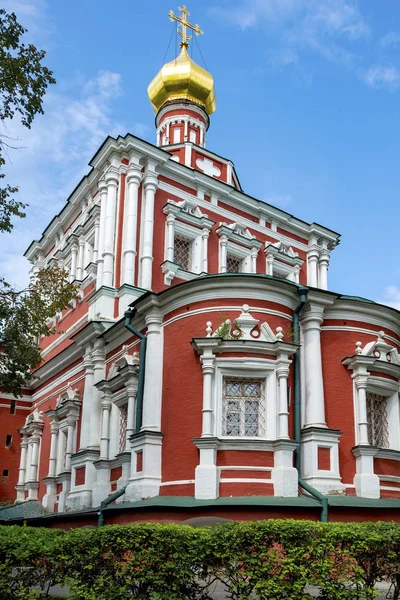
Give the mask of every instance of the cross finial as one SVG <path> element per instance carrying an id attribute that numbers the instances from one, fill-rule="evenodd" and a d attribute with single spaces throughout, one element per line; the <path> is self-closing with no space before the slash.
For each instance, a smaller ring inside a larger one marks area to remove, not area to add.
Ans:
<path id="1" fill-rule="evenodd" d="M 169 11 L 169 17 L 171 21 L 176 21 L 181 24 L 181 30 L 178 28 L 178 32 L 182 39 L 179 47 L 188 49 L 189 44 L 188 43 L 192 36 L 193 35 L 187 35 L 187 28 L 188 28 L 194 31 L 196 35 L 203 34 L 203 32 L 200 28 L 198 24 L 194 25 L 187 20 L 187 16 L 191 16 L 184 4 L 183 6 L 178 8 L 182 13 L 181 17 L 176 16 L 172 10 Z"/>

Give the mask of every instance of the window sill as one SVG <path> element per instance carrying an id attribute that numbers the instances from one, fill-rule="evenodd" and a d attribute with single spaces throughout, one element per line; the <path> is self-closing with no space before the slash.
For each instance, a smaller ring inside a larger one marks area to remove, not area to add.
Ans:
<path id="1" fill-rule="evenodd" d="M 195 279 L 201 275 L 183 269 L 177 264 L 170 261 L 164 261 L 161 265 L 162 272 L 164 275 L 164 281 L 165 285 L 170 285 L 173 279 L 176 277 L 185 281 L 189 281 Z"/>

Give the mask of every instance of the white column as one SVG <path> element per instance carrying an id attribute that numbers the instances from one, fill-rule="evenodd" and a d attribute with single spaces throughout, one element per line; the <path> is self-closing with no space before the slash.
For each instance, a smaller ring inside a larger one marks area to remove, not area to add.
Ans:
<path id="1" fill-rule="evenodd" d="M 110 429 L 110 412 L 112 403 L 109 396 L 109 392 L 105 392 L 102 396 L 101 402 L 102 414 L 102 428 L 100 450 L 100 460 L 109 458 Z"/>
<path id="2" fill-rule="evenodd" d="M 80 441 L 79 446 L 80 450 L 87 448 L 89 444 L 90 432 L 94 424 L 92 418 L 94 410 L 93 403 L 94 391 L 96 391 L 93 384 L 94 369 L 90 349 L 87 349 L 83 362 L 83 366 L 85 370 L 85 383 L 83 397 L 81 422 Z"/>
<path id="3" fill-rule="evenodd" d="M 256 273 L 257 271 L 256 260 L 257 262 L 258 249 L 256 248 L 252 248 L 251 251 L 251 273 Z"/>
<path id="4" fill-rule="evenodd" d="M 30 438 L 30 442 L 32 450 L 31 451 L 31 461 L 29 477 L 29 481 L 37 482 L 38 469 L 39 451 L 40 437 L 38 433 L 34 433 Z"/>
<path id="5" fill-rule="evenodd" d="M 97 263 L 97 274 L 96 289 L 99 289 L 103 284 L 103 280 L 104 260 L 103 256 L 105 239 L 105 228 L 107 205 L 107 186 L 106 181 L 103 179 L 99 181 L 100 207 L 99 237 L 98 238 Z"/>
<path id="6" fill-rule="evenodd" d="M 163 331 L 161 326 L 162 320 L 162 316 L 159 310 L 155 308 L 146 313 L 145 319 L 147 330 L 147 340 L 146 363 L 145 382 L 143 404 L 143 409 L 142 430 L 147 430 L 160 431 L 161 427 L 161 410 L 162 388 L 163 356 Z"/>
<path id="7" fill-rule="evenodd" d="M 160 129 L 157 130 L 156 145 L 159 147 L 161 144 L 161 138 Z"/>
<path id="8" fill-rule="evenodd" d="M 355 375 L 355 383 L 357 391 L 358 407 L 358 445 L 369 445 L 368 434 L 367 404 L 366 403 L 366 393 L 368 377 L 367 375 Z"/>
<path id="9" fill-rule="evenodd" d="M 210 233 L 209 229 L 205 228 L 203 228 L 202 233 L 202 270 L 204 273 L 208 273 L 208 245 L 209 233 Z"/>
<path id="10" fill-rule="evenodd" d="M 307 282 L 309 286 L 314 287 L 318 287 L 318 269 L 319 251 L 319 247 L 315 244 L 311 244 L 309 248 L 307 255 L 308 261 L 308 273 Z"/>
<path id="11" fill-rule="evenodd" d="M 58 441 L 59 425 L 58 421 L 54 419 L 50 426 L 51 440 L 49 462 L 49 468 L 48 477 L 56 477 L 57 455 Z"/>
<path id="12" fill-rule="evenodd" d="M 309 304 L 309 311 L 303 313 L 302 324 L 304 355 L 305 389 L 305 427 L 326 427 L 325 416 L 324 395 L 320 338 L 321 324 L 323 320 L 323 307 Z"/>
<path id="13" fill-rule="evenodd" d="M 99 236 L 99 222 L 100 224 L 99 218 L 96 218 L 94 225 L 94 243 L 92 255 L 92 262 L 96 264 L 97 262 L 98 256 Z"/>
<path id="14" fill-rule="evenodd" d="M 294 281 L 295 283 L 299 283 L 300 281 L 300 272 L 301 268 L 299 265 L 295 265 L 294 270 Z"/>
<path id="15" fill-rule="evenodd" d="M 166 260 L 172 262 L 174 261 L 174 230 L 175 216 L 172 214 L 168 214 L 166 220 L 167 234 L 166 239 L 167 237 L 166 250 Z"/>
<path id="16" fill-rule="evenodd" d="M 28 438 L 26 433 L 23 433 L 20 445 L 21 451 L 20 457 L 19 476 L 17 485 L 20 486 L 24 485 L 26 480 L 26 474 L 27 466 L 26 464 L 27 460 L 27 456 Z"/>
<path id="17" fill-rule="evenodd" d="M 144 208 L 143 231 L 143 238 L 141 262 L 141 287 L 145 289 L 151 289 L 152 285 L 153 244 L 154 228 L 154 213 L 155 195 L 158 184 L 157 174 L 153 170 L 147 169 L 144 181 Z"/>
<path id="18" fill-rule="evenodd" d="M 227 237 L 223 235 L 220 239 L 220 273 L 226 273 L 227 269 Z"/>
<path id="19" fill-rule="evenodd" d="M 136 250 L 138 203 L 138 192 L 142 176 L 141 169 L 138 163 L 131 163 L 128 168 L 126 180 L 127 188 L 127 193 L 125 199 L 123 238 L 123 259 L 122 284 L 135 285 L 135 261 L 137 252 Z"/>
<path id="20" fill-rule="evenodd" d="M 82 237 L 80 238 L 79 239 L 79 248 L 77 266 L 76 273 L 76 277 L 80 282 L 83 278 L 83 271 L 84 255 L 85 241 Z"/>
<path id="21" fill-rule="evenodd" d="M 104 261 L 103 272 L 103 285 L 105 286 L 112 287 L 114 282 L 114 255 L 115 233 L 115 229 L 117 209 L 117 194 L 119 179 L 119 172 L 114 169 L 107 172 L 105 176 L 107 185 L 107 197 L 105 223 L 105 236 L 103 257 Z"/>
<path id="22" fill-rule="evenodd" d="M 71 468 L 71 457 L 73 452 L 73 448 L 75 428 L 75 423 L 76 423 L 75 419 L 68 417 L 67 422 L 67 443 L 65 459 L 65 470 L 70 472 Z"/>
<path id="23" fill-rule="evenodd" d="M 199 145 L 202 147 L 204 147 L 205 143 L 205 129 L 203 125 L 201 125 L 200 128 L 200 141 Z"/>
<path id="24" fill-rule="evenodd" d="M 130 444 L 129 437 L 135 433 L 135 406 L 136 402 L 137 386 L 131 385 L 127 387 L 128 400 L 127 413 L 126 439 L 126 450 L 130 450 Z"/>
<path id="25" fill-rule="evenodd" d="M 90 419 L 88 435 L 88 448 L 93 449 L 98 449 L 100 444 L 101 426 L 101 414 L 102 410 L 101 405 L 101 392 L 94 385 L 105 378 L 105 340 L 101 338 L 95 341 L 94 348 L 91 353 L 91 357 L 93 362 L 93 386 L 90 397 L 91 399 L 90 405 L 91 405 Z"/>
<path id="26" fill-rule="evenodd" d="M 165 142 L 167 146 L 170 142 L 170 121 L 168 120 L 166 124 L 166 140 Z"/>
<path id="27" fill-rule="evenodd" d="M 71 250 L 71 266 L 70 277 L 70 281 L 74 281 L 77 277 L 77 262 L 78 248 L 78 244 L 74 242 L 72 245 Z"/>
<path id="28" fill-rule="evenodd" d="M 203 375 L 203 397 L 202 420 L 202 432 L 201 437 L 213 437 L 214 434 L 213 429 L 213 396 L 212 391 L 213 377 L 215 369 L 214 362 L 214 356 L 211 349 L 205 349 L 201 359 Z"/>
<path id="29" fill-rule="evenodd" d="M 287 379 L 289 375 L 289 361 L 283 358 L 278 365 L 277 370 L 277 374 L 279 385 L 279 395 L 278 418 L 278 437 L 281 439 L 289 439 L 288 419 L 289 415 L 287 393 Z"/>
<path id="30" fill-rule="evenodd" d="M 273 272 L 274 256 L 272 255 L 267 255 L 266 260 L 266 274 L 272 276 L 273 276 Z"/>
<path id="31" fill-rule="evenodd" d="M 328 288 L 328 272 L 329 260 L 330 256 L 328 250 L 322 250 L 319 259 L 319 285 L 320 289 L 327 290 Z"/>
<path id="32" fill-rule="evenodd" d="M 188 141 L 188 120 L 186 117 L 184 120 L 184 142 Z"/>

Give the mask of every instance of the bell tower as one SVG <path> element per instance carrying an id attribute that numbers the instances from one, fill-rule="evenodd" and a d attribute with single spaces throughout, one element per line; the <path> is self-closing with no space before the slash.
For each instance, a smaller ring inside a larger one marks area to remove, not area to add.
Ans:
<path id="1" fill-rule="evenodd" d="M 190 14 L 185 6 L 180 7 L 181 16 L 176 16 L 172 10 L 169 13 L 170 20 L 178 23 L 178 33 L 181 38 L 180 46 L 181 52 L 174 60 L 164 65 L 148 87 L 148 95 L 156 115 L 157 145 L 161 147 L 187 143 L 191 143 L 205 148 L 206 133 L 210 122 L 209 116 L 216 110 L 216 101 L 213 76 L 207 71 L 194 62 L 188 53 L 189 43 L 193 36 L 188 34 L 188 30 L 198 35 L 203 33 L 198 25 L 191 24 L 187 18 Z"/>

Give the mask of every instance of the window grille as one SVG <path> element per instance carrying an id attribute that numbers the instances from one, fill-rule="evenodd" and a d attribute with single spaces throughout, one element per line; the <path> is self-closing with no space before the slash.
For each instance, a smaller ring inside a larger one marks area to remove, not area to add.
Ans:
<path id="1" fill-rule="evenodd" d="M 222 434 L 227 436 L 256 437 L 264 435 L 264 412 L 265 408 L 264 399 L 264 384 L 262 379 L 234 378 L 226 377 L 223 383 L 223 415 Z"/>
<path id="2" fill-rule="evenodd" d="M 369 444 L 382 448 L 389 448 L 388 428 L 387 401 L 385 397 L 371 393 L 367 393 L 367 397 L 366 401 L 367 407 L 368 433 L 368 438 Z"/>
<path id="3" fill-rule="evenodd" d="M 226 266 L 227 272 L 232 273 L 239 273 L 240 271 L 240 265 L 241 261 L 237 258 L 230 255 L 227 256 Z"/>
<path id="4" fill-rule="evenodd" d="M 190 270 L 191 254 L 191 241 L 188 239 L 181 236 L 175 236 L 174 241 L 174 263 L 179 265 L 182 270 L 188 271 Z"/>
<path id="5" fill-rule="evenodd" d="M 126 437 L 127 419 L 128 407 L 126 403 L 120 407 L 119 431 L 119 452 L 124 452 L 126 448 Z"/>

